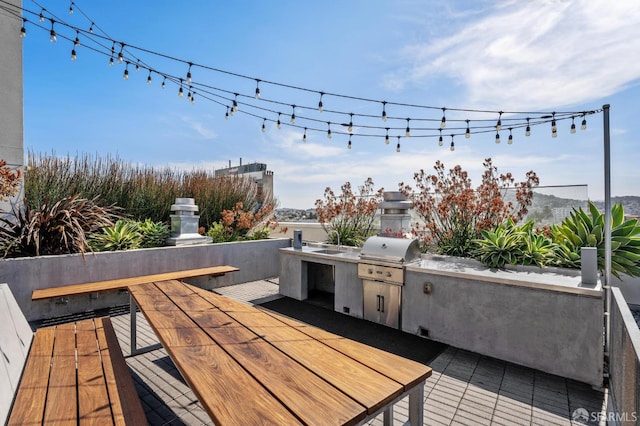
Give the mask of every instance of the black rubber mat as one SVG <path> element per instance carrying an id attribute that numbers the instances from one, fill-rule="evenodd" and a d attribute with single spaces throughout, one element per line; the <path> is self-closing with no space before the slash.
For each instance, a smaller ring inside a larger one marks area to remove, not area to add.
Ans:
<path id="1" fill-rule="evenodd" d="M 343 314 L 312 304 L 285 297 L 267 302 L 260 305 L 266 308 L 350 339 L 426 364 L 433 360 L 447 345 L 440 343 L 372 322 L 356 318 Z"/>

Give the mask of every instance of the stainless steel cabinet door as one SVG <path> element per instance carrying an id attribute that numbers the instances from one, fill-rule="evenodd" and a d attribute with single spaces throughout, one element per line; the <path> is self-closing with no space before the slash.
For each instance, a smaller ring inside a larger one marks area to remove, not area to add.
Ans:
<path id="1" fill-rule="evenodd" d="M 370 321 L 376 322 L 390 327 L 399 328 L 400 322 L 400 302 L 401 288 L 400 286 L 373 281 L 363 280 L 364 302 L 364 318 Z"/>

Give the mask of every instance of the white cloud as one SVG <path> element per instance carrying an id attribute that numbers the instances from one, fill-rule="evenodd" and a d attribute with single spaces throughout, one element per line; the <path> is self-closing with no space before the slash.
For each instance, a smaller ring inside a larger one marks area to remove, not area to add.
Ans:
<path id="1" fill-rule="evenodd" d="M 491 108 L 499 106 L 505 109 L 519 108 L 536 109 L 552 106 L 563 106 L 582 103 L 618 92 L 640 77 L 640 44 L 636 42 L 640 37 L 640 2 L 631 0 L 614 2 L 602 0 L 547 0 L 531 2 L 504 1 L 479 18 L 470 17 L 458 25 L 452 25 L 450 36 L 408 46 L 403 51 L 403 60 L 411 63 L 410 67 L 389 78 L 388 86 L 397 88 L 406 85 L 417 85 L 438 77 L 444 77 L 454 80 L 464 88 L 466 103 Z"/>

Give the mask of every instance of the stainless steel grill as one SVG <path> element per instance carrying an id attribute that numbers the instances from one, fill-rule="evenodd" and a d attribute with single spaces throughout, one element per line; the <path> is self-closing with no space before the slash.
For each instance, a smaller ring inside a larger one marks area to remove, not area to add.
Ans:
<path id="1" fill-rule="evenodd" d="M 401 312 L 401 289 L 404 284 L 404 265 L 420 260 L 419 242 L 415 239 L 407 239 L 375 236 L 367 239 L 360 252 L 360 261 L 358 265 L 358 277 L 362 279 L 363 287 L 364 315 L 365 319 L 396 328 L 400 328 Z"/>

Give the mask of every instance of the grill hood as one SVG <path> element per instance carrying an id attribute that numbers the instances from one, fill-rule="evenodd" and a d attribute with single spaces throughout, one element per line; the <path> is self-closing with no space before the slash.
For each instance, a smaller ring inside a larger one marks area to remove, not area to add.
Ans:
<path id="1" fill-rule="evenodd" d="M 390 237 L 374 236 L 367 239 L 361 249 L 360 254 L 360 259 L 370 261 L 391 263 L 400 265 L 418 260 L 421 256 L 418 240 L 416 239 L 396 238 Z"/>

